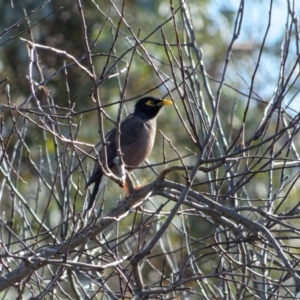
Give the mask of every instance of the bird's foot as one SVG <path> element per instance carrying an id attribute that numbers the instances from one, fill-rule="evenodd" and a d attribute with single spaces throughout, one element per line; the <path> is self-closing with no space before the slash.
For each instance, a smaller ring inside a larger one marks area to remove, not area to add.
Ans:
<path id="1" fill-rule="evenodd" d="M 125 191 L 127 195 L 128 194 L 129 196 L 130 191 L 128 186 L 125 180 L 122 187 Z"/>

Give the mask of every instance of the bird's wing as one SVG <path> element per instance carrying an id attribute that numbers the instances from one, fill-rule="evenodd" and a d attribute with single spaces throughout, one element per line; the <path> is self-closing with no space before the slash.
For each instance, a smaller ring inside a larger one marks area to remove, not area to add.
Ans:
<path id="1" fill-rule="evenodd" d="M 142 119 L 138 117 L 130 115 L 126 119 L 121 122 L 120 127 L 121 134 L 120 139 L 120 145 L 127 146 L 134 143 L 137 139 L 141 136 L 144 123 Z M 116 134 L 117 132 L 115 127 L 106 134 L 106 140 L 107 144 L 106 148 L 107 160 L 108 167 L 113 167 L 113 160 L 117 155 Z M 90 185 L 101 178 L 103 174 L 100 167 L 96 161 L 93 173 L 87 182 L 86 187 Z M 102 159 L 102 147 L 99 152 L 100 154 L 100 159 Z"/>
<path id="2" fill-rule="evenodd" d="M 144 122 L 142 118 L 135 116 L 130 116 L 123 121 L 120 126 L 121 135 L 120 136 L 120 145 L 129 145 L 133 144 L 136 140 L 140 138 L 140 137 L 143 132 Z M 109 141 L 116 144 L 116 128 L 114 128 L 114 130 L 109 138 Z"/>

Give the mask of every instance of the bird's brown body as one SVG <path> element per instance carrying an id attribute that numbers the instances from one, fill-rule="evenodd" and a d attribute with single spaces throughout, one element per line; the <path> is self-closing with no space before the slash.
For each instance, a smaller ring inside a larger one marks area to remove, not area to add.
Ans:
<path id="1" fill-rule="evenodd" d="M 146 97 L 139 100 L 136 104 L 134 113 L 121 122 L 120 127 L 120 145 L 123 161 L 126 166 L 128 171 L 132 171 L 134 167 L 138 166 L 145 161 L 151 152 L 154 144 L 156 132 L 156 119 L 159 111 L 162 106 L 172 104 L 172 102 L 168 100 L 163 100 L 152 97 Z M 106 149 L 107 157 L 107 165 L 113 173 L 117 175 L 117 168 L 112 161 L 117 157 L 117 140 L 116 142 L 117 132 L 115 127 L 106 136 L 107 145 Z M 101 182 L 103 178 L 103 173 L 98 163 L 96 163 L 93 173 L 86 185 L 86 188 L 93 183 L 95 184 L 87 210 L 93 207 L 94 201 L 99 189 L 102 190 Z M 103 156 L 101 151 L 101 149 L 99 153 L 101 160 Z"/>

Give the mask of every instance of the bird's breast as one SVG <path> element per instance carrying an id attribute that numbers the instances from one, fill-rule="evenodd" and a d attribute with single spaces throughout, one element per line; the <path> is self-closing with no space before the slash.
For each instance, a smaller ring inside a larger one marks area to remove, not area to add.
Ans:
<path id="1" fill-rule="evenodd" d="M 121 150 L 123 154 L 123 158 L 124 162 L 127 166 L 131 166 L 136 167 L 143 163 L 150 154 L 152 150 L 154 144 L 156 132 L 156 120 L 150 120 L 145 122 L 142 127 L 135 141 L 130 145 L 122 146 Z"/>

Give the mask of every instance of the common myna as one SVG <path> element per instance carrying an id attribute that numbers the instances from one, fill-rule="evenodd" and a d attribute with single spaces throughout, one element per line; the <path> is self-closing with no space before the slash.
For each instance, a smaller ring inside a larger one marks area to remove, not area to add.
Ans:
<path id="1" fill-rule="evenodd" d="M 172 101 L 168 100 L 164 100 L 154 97 L 147 96 L 141 99 L 135 104 L 134 112 L 121 122 L 120 127 L 120 145 L 123 161 L 129 172 L 144 162 L 151 152 L 154 144 L 156 132 L 156 119 L 159 112 L 163 106 L 172 104 Z M 93 183 L 95 183 L 87 210 L 92 209 L 99 187 L 101 191 L 106 182 L 108 177 L 104 176 L 98 163 L 96 162 L 93 173 L 87 183 L 86 188 Z M 114 165 L 113 160 L 117 157 L 116 128 L 113 128 L 106 136 L 107 148 L 106 146 L 107 158 L 107 165 L 114 174 L 119 175 L 117 167 Z M 101 161 L 102 158 L 102 152 L 100 148 L 99 157 Z"/>

